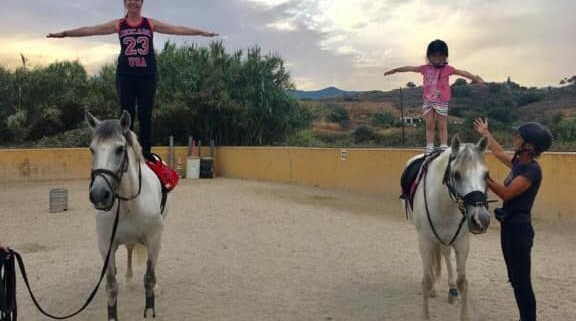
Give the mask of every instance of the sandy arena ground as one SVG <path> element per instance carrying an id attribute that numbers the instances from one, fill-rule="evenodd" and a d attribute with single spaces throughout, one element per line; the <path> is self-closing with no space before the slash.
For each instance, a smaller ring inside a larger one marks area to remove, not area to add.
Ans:
<path id="1" fill-rule="evenodd" d="M 157 302 L 157 320 L 242 321 L 286 320 L 343 321 L 419 320 L 421 308 L 420 286 L 421 266 L 415 229 L 406 219 L 396 195 L 370 195 L 338 190 L 231 179 L 218 178 L 211 180 L 184 180 L 169 196 L 169 210 L 157 274 L 161 292 Z M 95 283 L 102 263 L 96 248 L 94 213 L 87 194 L 88 181 L 2 184 L 0 196 L 0 239 L 7 241 L 23 255 L 34 290 L 43 307 L 53 314 L 62 315 L 78 309 Z M 535 219 L 536 240 L 533 255 L 533 279 L 538 302 L 539 320 L 576 320 L 576 223 L 572 221 L 547 221 Z M 468 271 L 473 320 L 518 320 L 512 291 L 505 277 L 505 269 L 499 246 L 499 225 L 494 223 L 487 234 L 472 237 Z M 123 276 L 125 269 L 125 249 L 121 248 L 118 255 L 121 290 L 118 303 L 119 317 L 121 321 L 142 320 L 144 301 L 142 279 L 145 265 L 136 263 L 134 280 L 127 284 Z M 432 320 L 458 320 L 459 305 L 448 305 L 446 298 L 447 285 L 443 275 L 438 288 L 442 295 L 431 300 Z M 18 291 L 19 321 L 49 320 L 35 309 L 19 277 Z M 87 310 L 71 320 L 102 321 L 106 319 L 104 282 L 94 301 Z M 49 214 L 48 191 L 57 186 L 69 190 L 69 211 Z"/>

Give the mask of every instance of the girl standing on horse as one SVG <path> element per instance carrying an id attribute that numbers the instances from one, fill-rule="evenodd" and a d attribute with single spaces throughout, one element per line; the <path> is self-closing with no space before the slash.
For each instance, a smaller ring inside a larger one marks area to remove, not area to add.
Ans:
<path id="1" fill-rule="evenodd" d="M 419 66 L 407 66 L 395 68 L 385 72 L 384 75 L 390 75 L 399 72 L 417 72 L 423 74 L 423 115 L 426 125 L 426 153 L 430 153 L 434 150 L 435 134 L 435 126 L 438 126 L 440 145 L 441 150 L 448 148 L 448 136 L 447 125 L 448 107 L 451 97 L 451 90 L 448 78 L 452 75 L 458 75 L 469 79 L 473 82 L 485 86 L 484 81 L 478 76 L 476 76 L 467 71 L 457 69 L 447 63 L 448 54 L 448 46 L 443 40 L 434 40 L 428 45 L 426 53 L 427 64 Z"/>
<path id="2" fill-rule="evenodd" d="M 165 171 L 164 164 L 151 153 L 152 137 L 152 111 L 154 104 L 157 81 L 157 71 L 153 40 L 154 32 L 168 34 L 213 37 L 219 34 L 188 27 L 171 25 L 152 18 L 143 17 L 141 13 L 144 0 L 123 0 L 126 13 L 124 17 L 98 25 L 77 28 L 55 33 L 47 34 L 48 38 L 80 37 L 98 35 L 118 34 L 121 47 L 116 73 L 116 85 L 121 107 L 129 112 L 133 123 L 137 112 L 140 128 L 139 139 L 142 146 L 144 158 L 158 165 L 155 170 Z"/>

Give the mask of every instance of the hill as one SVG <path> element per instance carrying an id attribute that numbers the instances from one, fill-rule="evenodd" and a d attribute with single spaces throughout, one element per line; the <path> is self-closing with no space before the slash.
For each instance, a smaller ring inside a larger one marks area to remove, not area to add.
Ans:
<path id="1" fill-rule="evenodd" d="M 421 119 L 422 87 L 392 90 L 386 92 L 378 91 L 361 91 L 353 92 L 335 88 L 340 96 L 324 98 L 306 98 L 301 100 L 304 105 L 310 107 L 317 117 L 312 128 L 313 137 L 319 140 L 312 143 L 328 146 L 348 145 L 403 146 L 421 146 L 423 139 L 423 128 L 417 129 L 424 125 Z M 450 133 L 458 132 L 463 139 L 475 139 L 478 135 L 472 130 L 471 121 L 477 117 L 486 117 L 490 119 L 491 129 L 508 144 L 506 140 L 510 138 L 510 128 L 519 123 L 529 121 L 539 121 L 551 128 L 557 139 L 554 145 L 556 149 L 573 150 L 576 146 L 576 84 L 558 87 L 536 88 L 527 88 L 511 82 L 505 83 L 488 83 L 484 89 L 469 84 L 464 81 L 452 84 L 452 99 L 450 103 L 449 113 Z M 401 115 L 415 119 L 416 123 L 402 125 Z M 304 97 L 315 97 L 316 92 L 309 92 L 310 96 L 300 93 Z"/>
<path id="2" fill-rule="evenodd" d="M 292 96 L 299 99 L 316 100 L 332 98 L 338 98 L 355 96 L 363 92 L 358 91 L 352 91 L 342 90 L 336 87 L 331 86 L 323 89 L 317 90 L 306 91 L 302 90 L 295 90 L 287 92 Z"/>

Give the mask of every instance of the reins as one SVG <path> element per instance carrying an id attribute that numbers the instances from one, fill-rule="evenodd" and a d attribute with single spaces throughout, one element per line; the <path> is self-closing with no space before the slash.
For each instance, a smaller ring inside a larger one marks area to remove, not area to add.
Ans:
<path id="1" fill-rule="evenodd" d="M 0 321 L 17 321 L 16 282 L 16 274 L 15 263 L 17 262 L 21 274 L 29 294 L 35 306 L 43 315 L 53 319 L 61 320 L 68 319 L 77 315 L 83 311 L 93 300 L 106 273 L 119 221 L 120 201 L 126 201 L 134 199 L 140 195 L 142 186 L 141 165 L 138 161 L 138 178 L 139 184 L 137 193 L 133 196 L 127 197 L 120 196 L 117 192 L 114 195 L 116 200 L 117 206 L 111 237 L 107 254 L 96 285 L 83 305 L 76 311 L 68 315 L 62 316 L 58 316 L 48 313 L 41 307 L 32 291 L 28 278 L 24 262 L 20 254 L 12 249 L 8 250 L 5 257 L 0 258 Z M 112 191 L 113 189 L 111 183 L 105 174 L 109 175 L 119 184 L 128 168 L 128 154 L 126 150 L 122 165 L 120 167 L 119 174 L 107 169 L 96 169 L 91 172 L 91 184 L 92 186 L 95 176 L 101 176 Z M 4 254 L 0 251 L 0 255 Z"/>
<path id="2" fill-rule="evenodd" d="M 104 264 L 101 270 L 99 280 L 83 305 L 77 311 L 65 316 L 58 316 L 48 313 L 41 307 L 31 289 L 28 278 L 24 262 L 20 254 L 12 249 L 8 250 L 8 256 L 4 261 L 0 260 L 0 274 L 1 278 L 0 301 L 0 321 L 17 321 L 16 283 L 15 262 L 17 262 L 21 274 L 29 294 L 35 306 L 43 315 L 53 319 L 61 320 L 70 318 L 82 312 L 93 300 L 105 275 L 109 261 L 113 243 L 116 234 L 119 218 L 120 204 L 118 200 L 118 204 L 115 217 L 112 234 L 110 240 L 110 244 Z"/>
<path id="3" fill-rule="evenodd" d="M 427 170 L 423 177 L 423 194 L 425 208 L 428 221 L 432 231 L 438 241 L 445 246 L 449 246 L 453 244 L 461 231 L 462 227 L 467 220 L 466 213 L 466 205 L 479 206 L 483 206 L 488 207 L 486 192 L 477 191 L 473 191 L 463 196 L 456 191 L 452 185 L 451 180 L 450 171 L 452 162 L 456 157 L 450 154 L 448 164 L 444 173 L 443 184 L 447 187 L 450 198 L 457 204 L 459 210 L 462 215 L 462 218 L 454 235 L 448 243 L 441 239 L 432 221 L 428 205 L 426 187 Z"/>
<path id="4" fill-rule="evenodd" d="M 466 217 L 460 205 L 459 206 L 460 211 L 462 214 L 462 218 L 459 223 L 456 231 L 449 243 L 444 242 L 440 237 L 437 232 L 435 228 L 431 218 L 427 200 L 426 183 L 427 171 L 423 178 L 423 193 L 424 203 L 428 221 L 432 231 L 435 236 L 437 240 L 445 246 L 449 246 L 452 245 L 458 236 L 465 221 L 466 221 Z M 446 173 L 449 173 L 450 165 L 454 157 L 450 154 L 449 162 L 445 174 L 445 181 L 446 177 Z M 451 198 L 452 198 L 452 189 L 448 187 Z"/>

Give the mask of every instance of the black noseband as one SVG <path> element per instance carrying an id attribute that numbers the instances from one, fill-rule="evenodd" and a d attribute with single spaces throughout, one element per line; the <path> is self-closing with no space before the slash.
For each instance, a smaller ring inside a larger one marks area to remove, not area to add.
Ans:
<path id="1" fill-rule="evenodd" d="M 488 206 L 486 193 L 479 191 L 473 191 L 463 196 L 462 199 L 464 203 L 464 205 L 469 206 Z"/>

